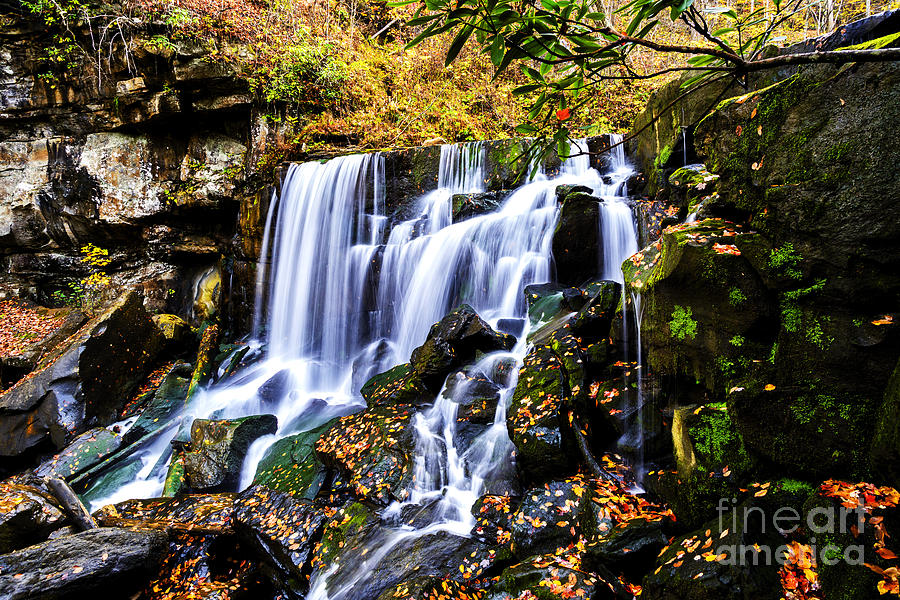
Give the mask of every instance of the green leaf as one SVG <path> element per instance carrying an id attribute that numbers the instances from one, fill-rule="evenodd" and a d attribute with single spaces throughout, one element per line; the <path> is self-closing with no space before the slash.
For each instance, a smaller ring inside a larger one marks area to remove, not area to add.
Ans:
<path id="1" fill-rule="evenodd" d="M 502 36 L 497 35 L 493 40 L 490 46 L 490 55 L 491 61 L 495 68 L 499 66 L 502 62 L 506 48 L 505 47 L 505 42 Z"/>
<path id="2" fill-rule="evenodd" d="M 445 66 L 451 65 L 474 30 L 473 26 L 466 24 L 460 31 L 449 47 L 445 62 Z"/>
<path id="3" fill-rule="evenodd" d="M 527 84 L 525 85 L 519 86 L 513 89 L 512 92 L 513 95 L 522 95 L 530 93 L 538 90 L 543 89 L 544 86 L 537 84 Z"/>
<path id="4" fill-rule="evenodd" d="M 678 19 L 682 13 L 686 10 L 692 5 L 694 0 L 682 0 L 678 5 L 671 7 L 671 19 L 674 21 Z"/>

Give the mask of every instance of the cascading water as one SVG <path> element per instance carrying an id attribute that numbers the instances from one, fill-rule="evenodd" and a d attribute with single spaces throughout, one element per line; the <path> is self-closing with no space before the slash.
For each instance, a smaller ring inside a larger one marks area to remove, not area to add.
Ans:
<path id="1" fill-rule="evenodd" d="M 622 150 L 613 153 L 610 171 L 603 177 L 590 167 L 587 155 L 568 160 L 553 181 L 541 174 L 509 195 L 498 210 L 453 223 L 452 194 L 484 191 L 485 149 L 480 143 L 442 147 L 438 189 L 422 196 L 411 219 L 386 227 L 383 159 L 379 154 L 350 156 L 290 167 L 280 198 L 273 199 L 267 221 L 260 270 L 269 269 L 270 286 L 264 288 L 260 277 L 257 295 L 268 307 L 265 331 L 268 345 L 264 360 L 201 393 L 184 410 L 182 422 L 188 424 L 196 417 L 228 418 L 273 412 L 279 419 L 278 434 L 260 439 L 249 450 L 240 482 L 249 486 L 259 460 L 274 439 L 316 426 L 365 406 L 357 391 L 370 376 L 409 359 L 411 351 L 423 342 L 430 327 L 458 304 L 467 303 L 495 328 L 502 319 L 527 323 L 524 287 L 551 280 L 551 245 L 558 212 L 555 191 L 558 184 L 587 185 L 601 198 L 604 263 L 597 270 L 605 278 L 623 281 L 619 264 L 637 249 L 634 222 L 623 196 L 630 171 Z M 473 526 L 471 507 L 479 496 L 513 478 L 512 445 L 506 429 L 506 411 L 526 349 L 524 331 L 513 351 L 487 355 L 467 371 L 495 384 L 499 398 L 493 423 L 466 445 L 460 443 L 456 413 L 467 383 L 443 389 L 432 406 L 413 417 L 416 436 L 415 477 L 404 502 L 393 505 L 382 514 L 388 525 L 407 508 L 431 503 L 428 522 L 415 528 L 388 526 L 376 549 L 363 560 L 314 575 L 309 596 L 311 600 L 346 598 L 377 561 L 404 540 L 436 532 L 467 536 Z M 92 507 L 129 498 L 158 495 L 162 487 L 170 440 L 178 428 L 173 425 L 142 450 L 142 468 L 137 480 L 105 498 L 93 500 Z M 254 316 L 254 332 L 261 333 L 264 314 L 259 306 Z M 585 145 L 577 141 L 573 154 Z"/>
<path id="2" fill-rule="evenodd" d="M 414 538 L 442 531 L 461 536 L 468 536 L 474 524 L 472 506 L 485 489 L 514 477 L 513 448 L 506 425 L 507 408 L 517 382 L 517 373 L 527 350 L 525 331 L 512 352 L 490 354 L 471 367 L 466 377 L 456 374 L 462 380 L 448 390 L 447 382 L 432 406 L 414 417 L 416 448 L 413 483 L 404 502 L 396 502 L 382 514 L 387 520 L 400 518 L 406 508 L 432 503 L 429 522 L 417 528 L 396 527 L 366 545 L 379 548 L 372 554 L 319 573 L 312 581 L 308 600 L 339 600 L 356 597 L 352 594 L 363 579 L 371 576 L 372 568 L 400 544 Z M 605 181 L 590 167 L 588 155 L 578 156 L 563 164 L 559 178 L 549 182 L 543 176 L 517 190 L 497 213 L 448 227 L 446 231 L 457 230 L 446 238 L 432 240 L 433 255 L 415 254 L 421 265 L 454 264 L 475 269 L 475 280 L 484 282 L 493 263 L 483 263 L 479 260 L 462 263 L 456 250 L 461 239 L 480 240 L 480 246 L 499 250 L 514 240 L 520 243 L 515 228 L 526 206 L 529 214 L 546 210 L 559 183 L 577 183 L 589 186 L 606 201 L 621 204 L 629 215 L 621 237 L 615 237 L 613 247 L 604 241 L 606 254 L 636 252 L 637 242 L 630 210 L 617 194 L 624 191 L 624 182 L 631 173 L 622 153 L 613 160 L 611 181 Z M 523 268 L 533 270 L 531 280 L 542 280 L 549 257 L 550 230 L 542 220 L 540 254 L 523 263 L 522 257 L 504 256 L 506 277 L 499 281 L 507 293 L 471 297 L 482 316 L 493 322 L 504 316 L 523 315 L 522 294 Z M 496 383 L 500 387 L 497 407 L 492 424 L 465 448 L 460 447 L 457 412 L 471 385 L 480 379 Z M 434 306 L 433 298 L 446 293 L 446 289 L 434 288 L 430 280 L 427 285 L 410 287 L 408 297 L 427 306 Z M 570 155 L 584 150 L 584 142 L 574 142 Z M 419 326 L 436 321 L 444 312 L 427 317 Z M 618 228 L 621 210 L 613 210 Z M 427 283 L 414 274 L 409 281 Z M 617 265 L 618 281 L 622 280 L 620 261 Z M 407 315 L 405 323 L 415 323 L 413 315 Z M 537 224 L 525 222 L 535 234 Z M 498 381 L 496 373 L 507 373 Z M 550 223 L 555 224 L 555 208 Z"/>

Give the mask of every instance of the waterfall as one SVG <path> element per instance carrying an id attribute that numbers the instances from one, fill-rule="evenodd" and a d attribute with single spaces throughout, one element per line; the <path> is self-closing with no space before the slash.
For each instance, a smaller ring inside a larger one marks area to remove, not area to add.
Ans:
<path id="1" fill-rule="evenodd" d="M 634 173 L 626 158 L 621 134 L 610 134 L 610 143 L 615 146 L 611 151 L 610 170 L 601 187 L 595 191 L 602 200 L 600 216 L 600 238 L 603 244 L 602 278 L 623 284 L 624 280 L 621 266 L 625 259 L 639 251 L 633 212 L 627 201 L 627 180 Z"/>
<path id="2" fill-rule="evenodd" d="M 480 290 L 467 294 L 466 299 L 493 325 L 499 318 L 524 315 L 523 284 L 526 280 L 545 281 L 548 277 L 549 246 L 556 218 L 555 189 L 560 182 L 587 185 L 604 200 L 626 208 L 627 219 L 616 209 L 617 237 L 603 240 L 606 254 L 638 251 L 635 230 L 629 207 L 619 196 L 631 171 L 621 153 L 614 161 L 610 181 L 605 181 L 589 166 L 589 156 L 574 156 L 562 165 L 559 177 L 551 182 L 542 176 L 518 189 L 497 212 L 444 228 L 422 247 L 402 247 L 413 228 L 408 224 L 396 229 L 397 239 L 386 248 L 382 284 L 391 296 L 404 298 L 409 309 L 396 312 L 401 334 L 394 341 L 399 344 L 414 331 L 439 319 L 445 311 L 425 312 L 441 305 L 440 298 L 448 297 L 448 280 L 435 279 L 429 274 L 455 271 L 457 277 L 470 277 Z M 467 377 L 449 389 L 446 381 L 432 406 L 414 416 L 413 424 L 416 440 L 413 481 L 403 502 L 395 502 L 382 513 L 382 520 L 399 522 L 406 509 L 429 505 L 429 524 L 411 529 L 407 526 L 391 528 L 365 545 L 376 550 L 314 575 L 307 600 L 342 600 L 353 597 L 354 589 L 371 574 L 373 567 L 402 542 L 439 531 L 467 537 L 475 523 L 470 509 L 485 490 L 516 476 L 512 455 L 514 447 L 507 433 L 506 411 L 517 382 L 518 369 L 527 351 L 527 326 L 513 351 L 488 354 L 468 369 Z M 492 424 L 465 448 L 458 445 L 458 408 L 477 377 L 499 385 L 499 399 Z M 460 255 L 463 239 L 474 243 L 485 255 Z M 587 148 L 584 139 L 573 142 L 570 155 Z M 384 281 L 384 273 L 392 273 L 399 281 Z M 496 377 L 505 370 L 513 376 Z M 387 269 L 388 262 L 402 267 Z M 618 279 L 623 280 L 619 266 Z"/>
<path id="3" fill-rule="evenodd" d="M 467 302 L 495 329 L 501 320 L 516 319 L 527 324 L 524 287 L 551 279 L 552 239 L 558 213 L 555 191 L 559 184 L 586 185 L 601 199 L 605 257 L 619 256 L 636 247 L 634 224 L 623 196 L 630 171 L 622 151 L 614 154 L 611 170 L 603 176 L 590 167 L 588 156 L 572 157 L 551 181 L 542 172 L 509 195 L 497 210 L 453 223 L 452 194 L 484 191 L 486 150 L 482 144 L 446 145 L 441 150 L 438 188 L 421 196 L 410 219 L 391 223 L 385 212 L 384 158 L 379 154 L 350 156 L 290 166 L 280 195 L 270 205 L 259 269 L 268 271 L 269 286 L 258 284 L 258 299 L 267 306 L 265 359 L 198 393 L 182 415 L 182 429 L 195 418 L 228 418 L 273 412 L 279 420 L 279 431 L 252 444 L 240 481 L 248 486 L 269 444 L 286 435 L 313 428 L 333 418 L 365 407 L 357 391 L 369 377 L 408 360 L 412 350 L 424 342 L 431 326 L 457 305 Z M 437 531 L 466 536 L 474 523 L 470 508 L 479 496 L 513 478 L 512 444 L 506 429 L 506 412 L 527 347 L 524 333 L 513 351 L 486 355 L 468 369 L 497 386 L 499 398 L 493 422 L 464 447 L 458 446 L 457 412 L 466 384 L 443 389 L 432 406 L 415 415 L 415 477 L 405 500 L 383 511 L 386 524 L 407 508 L 433 503 L 428 524 L 413 530 L 389 526 L 376 551 L 339 573 L 333 570 L 315 575 L 308 598 L 339 600 L 368 572 L 368 566 L 404 540 Z M 160 493 L 165 473 L 165 456 L 178 427 L 172 426 L 143 451 L 139 479 L 104 498 L 90 498 L 92 506 Z M 263 311 L 254 313 L 255 333 L 262 333 Z M 596 271 L 604 276 L 612 271 L 604 262 Z M 573 143 L 574 150 L 587 146 L 582 139 Z"/>

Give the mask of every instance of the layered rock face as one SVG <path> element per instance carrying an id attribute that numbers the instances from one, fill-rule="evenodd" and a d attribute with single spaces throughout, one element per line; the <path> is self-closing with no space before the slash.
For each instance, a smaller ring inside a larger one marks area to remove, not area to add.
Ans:
<path id="1" fill-rule="evenodd" d="M 5 60 L 0 99 L 0 294 L 48 300 L 52 293 L 87 275 L 78 250 L 89 242 L 110 251 L 109 271 L 115 284 L 142 288 L 148 309 L 191 316 L 196 280 L 228 252 L 237 226 L 240 200 L 270 132 L 264 121 L 254 116 L 247 84 L 234 68 L 214 57 L 220 49 L 186 41 L 161 45 L 154 42 L 154 25 L 128 26 L 128 45 L 118 38 L 80 67 L 57 72 L 45 68 L 44 55 L 54 38 L 41 22 L 10 15 L 2 33 Z M 76 41 L 90 47 L 91 30 L 76 30 Z"/>

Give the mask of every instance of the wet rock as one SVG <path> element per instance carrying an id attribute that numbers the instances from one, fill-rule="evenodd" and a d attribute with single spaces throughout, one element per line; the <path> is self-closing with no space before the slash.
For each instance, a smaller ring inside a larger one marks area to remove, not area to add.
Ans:
<path id="1" fill-rule="evenodd" d="M 632 594 L 627 594 L 615 576 L 604 569 L 599 573 L 588 573 L 580 569 L 577 564 L 563 557 L 551 555 L 536 556 L 507 568 L 499 575 L 499 582 L 489 588 L 486 598 L 546 598 L 550 600 L 581 597 L 601 600 L 633 598 Z"/>
<path id="2" fill-rule="evenodd" d="M 581 290 L 550 283 L 545 284 L 533 284 L 526 287 L 524 291 L 528 308 L 528 313 L 532 328 L 541 323 L 547 323 L 562 315 L 579 311 L 585 303 L 585 298 Z"/>
<path id="3" fill-rule="evenodd" d="M 189 384 L 190 366 L 186 363 L 179 363 L 174 366 L 172 370 L 167 373 L 157 389 L 130 429 L 123 435 L 126 445 L 136 441 L 168 424 L 173 415 L 184 407 Z"/>
<path id="4" fill-rule="evenodd" d="M 287 493 L 297 498 L 314 499 L 325 480 L 327 471 L 315 452 L 315 445 L 321 435 L 333 425 L 335 421 L 331 421 L 313 430 L 300 433 L 277 440 L 268 450 L 259 463 L 253 482 L 274 490 Z"/>
<path id="5" fill-rule="evenodd" d="M 457 414 L 458 418 L 472 423 L 487 424 L 493 422 L 494 415 L 499 398 L 501 387 L 479 372 L 469 372 L 462 370 L 448 377 L 442 395 L 460 405 Z"/>
<path id="6" fill-rule="evenodd" d="M 602 246 L 600 240 L 600 200 L 579 188 L 559 196 L 561 203 L 560 215 L 553 237 L 552 249 L 556 268 L 556 279 L 561 285 L 578 286 L 585 278 L 585 274 L 596 271 L 598 265 L 602 265 Z"/>
<path id="7" fill-rule="evenodd" d="M 359 413 L 342 417 L 323 434 L 316 443 L 316 453 L 324 464 L 340 471 L 339 484 L 349 486 L 358 497 L 386 505 L 391 498 L 402 492 L 414 443 L 410 420 L 415 411 L 411 405 L 394 404 L 389 406 L 376 406 Z"/>
<path id="8" fill-rule="evenodd" d="M 452 197 L 452 212 L 453 222 L 460 222 L 475 216 L 494 211 L 502 204 L 508 192 L 498 191 L 490 191 L 486 192 L 467 194 L 457 194 Z"/>
<path id="9" fill-rule="evenodd" d="M 113 422 L 128 395 L 150 369 L 151 364 L 162 344 L 161 336 L 143 308 L 140 297 L 134 292 L 126 292 L 116 302 L 92 319 L 75 334 L 44 358 L 34 373 L 0 395 L 0 456 L 17 456 L 43 443 L 51 443 L 58 448 L 64 447 L 71 439 L 93 425 L 104 425 Z"/>
<path id="10" fill-rule="evenodd" d="M 542 487 L 529 489 L 523 493 L 521 505 L 510 519 L 512 550 L 517 557 L 522 558 L 537 554 L 554 553 L 575 543 L 581 533 L 583 516 L 583 502 L 587 502 L 591 494 L 580 478 L 562 481 L 551 481 Z"/>
<path id="11" fill-rule="evenodd" d="M 544 481 L 575 470 L 578 460 L 573 459 L 574 445 L 565 429 L 567 416 L 565 404 L 565 374 L 560 360 L 548 346 L 535 346 L 524 359 L 509 410 L 507 425 L 510 437 L 515 445 L 517 465 L 529 481 Z"/>
<path id="12" fill-rule="evenodd" d="M 64 525 L 65 517 L 57 501 L 45 491 L 35 486 L 0 482 L 0 555 L 43 541 L 55 530 Z"/>
<path id="13" fill-rule="evenodd" d="M 383 373 L 376 375 L 367 381 L 360 391 L 369 406 L 375 406 L 383 404 L 402 403 L 420 404 L 430 402 L 434 399 L 434 392 L 429 391 L 425 384 L 410 364 L 406 363 L 394 367 Z"/>
<path id="14" fill-rule="evenodd" d="M 275 433 L 277 429 L 277 418 L 273 415 L 261 415 L 221 421 L 196 419 L 191 426 L 191 450 L 185 454 L 185 471 L 188 483 L 192 489 L 206 491 L 220 491 L 231 490 L 238 484 L 243 461 L 250 444 L 261 436 Z"/>
<path id="15" fill-rule="evenodd" d="M 591 282 L 583 287 L 583 294 L 588 299 L 578 312 L 571 325 L 572 332 L 585 342 L 595 342 L 607 337 L 621 297 L 622 286 L 616 282 L 600 280 Z"/>
<path id="16" fill-rule="evenodd" d="M 481 561 L 493 562 L 489 550 L 477 542 L 445 532 L 396 537 L 391 531 L 376 529 L 367 535 L 362 547 L 377 548 L 384 553 L 382 558 L 371 566 L 347 591 L 345 598 L 349 600 L 366 600 L 377 599 L 381 594 L 402 582 L 421 577 L 442 577 L 461 582 L 477 577 L 482 572 Z M 341 579 L 361 564 L 364 559 L 356 552 L 347 552 L 339 558 L 339 567 L 330 580 L 334 586 L 340 586 Z"/>
<path id="17" fill-rule="evenodd" d="M 273 578 L 277 586 L 301 593 L 306 592 L 311 571 L 310 561 L 314 542 L 320 535 L 326 519 L 325 515 L 311 503 L 262 486 L 253 486 L 239 496 L 235 503 L 233 525 L 239 537 L 247 546 L 255 549 L 267 564 L 266 574 Z"/>
<path id="18" fill-rule="evenodd" d="M 166 536 L 161 532 L 100 528 L 48 541 L 42 544 L 0 556 L 0 595 L 11 600 L 40 597 L 50 600 L 76 597 L 81 594 L 109 592 L 112 588 L 123 595 L 140 589 L 160 559 L 166 545 Z"/>
<path id="19" fill-rule="evenodd" d="M 260 386 L 257 392 L 261 402 L 264 407 L 275 407 L 287 394 L 292 389 L 293 378 L 290 369 L 282 369 Z"/>
<path id="20" fill-rule="evenodd" d="M 664 530 L 664 523 L 660 521 L 646 521 L 642 519 L 633 519 L 619 524 L 598 541 L 587 544 L 582 557 L 585 568 L 588 572 L 605 566 L 616 573 L 623 572 L 630 578 L 640 578 L 647 570 L 647 565 L 652 564 L 662 549 L 668 545 L 668 537 Z"/>
<path id="21" fill-rule="evenodd" d="M 116 432 L 103 427 L 90 430 L 77 437 L 64 450 L 45 462 L 34 471 L 36 475 L 44 477 L 56 477 L 67 479 L 74 477 L 95 465 L 118 450 L 122 445 L 123 436 Z"/>
<path id="22" fill-rule="evenodd" d="M 432 327 L 424 344 L 413 351 L 410 363 L 415 374 L 420 377 L 427 387 L 434 392 L 438 392 L 447 375 L 455 369 L 472 362 L 477 353 L 486 353 L 501 350 L 510 350 L 516 341 L 512 336 L 497 333 L 467 305 L 463 305 L 450 313 Z"/>

